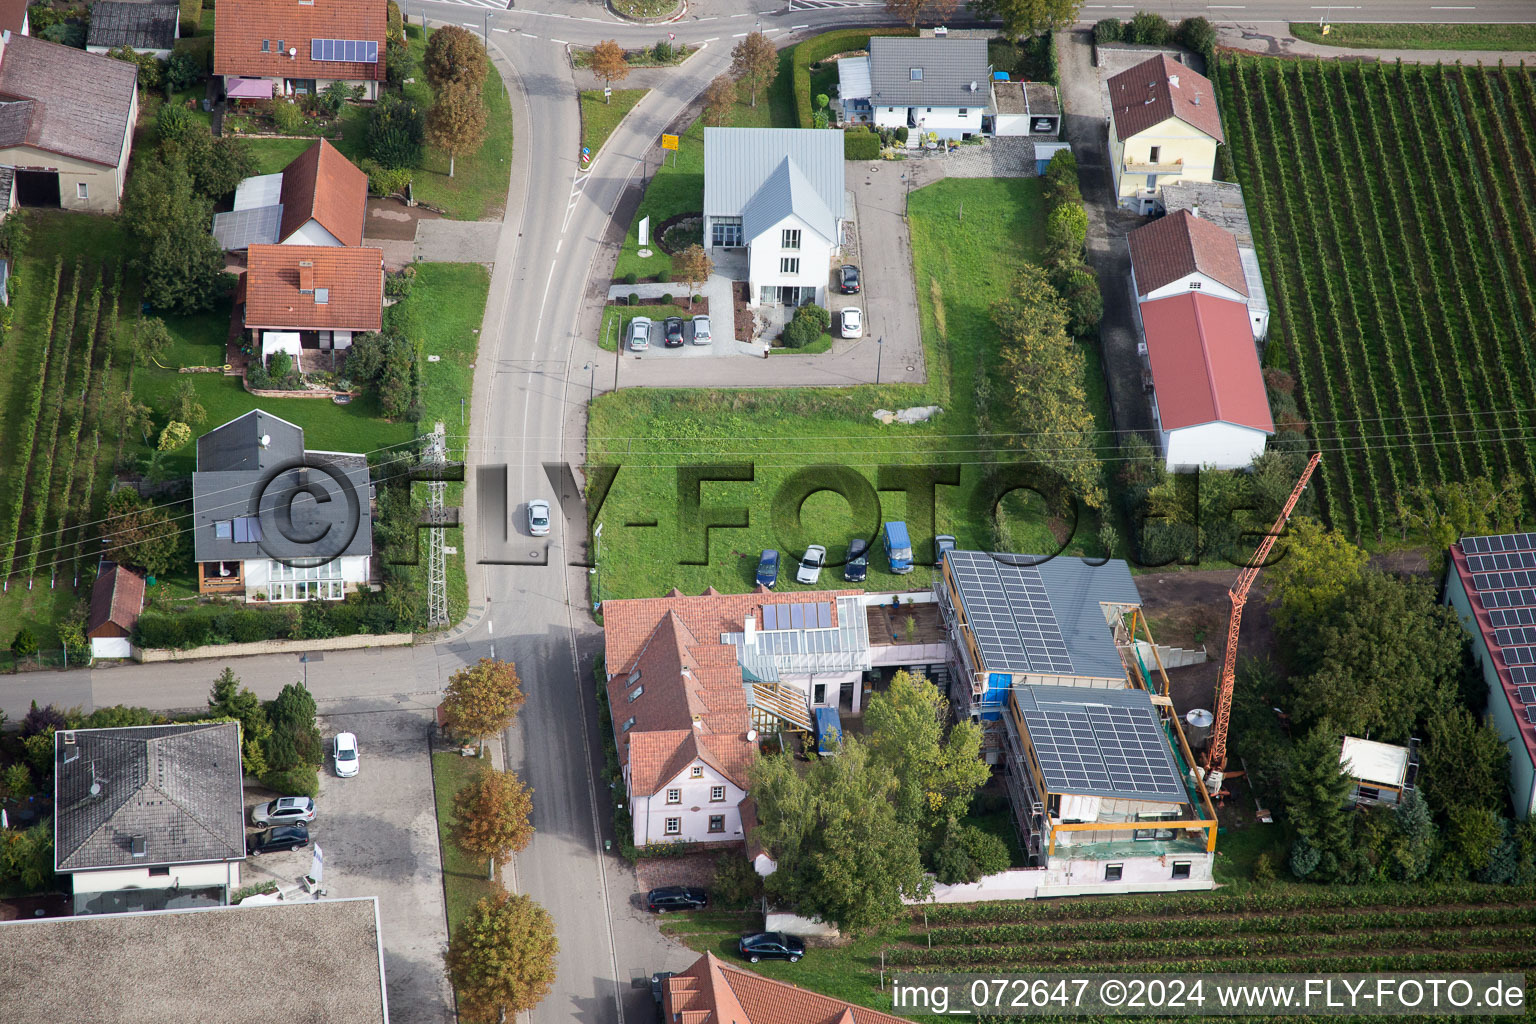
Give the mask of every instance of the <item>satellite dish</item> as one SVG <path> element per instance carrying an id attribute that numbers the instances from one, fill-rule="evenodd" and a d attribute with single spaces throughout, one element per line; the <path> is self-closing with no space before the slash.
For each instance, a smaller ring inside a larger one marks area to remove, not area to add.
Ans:
<path id="1" fill-rule="evenodd" d="M 973 93 L 977 91 L 978 87 L 978 83 L 973 80 L 969 86 L 969 90 Z"/>
<path id="2" fill-rule="evenodd" d="M 297 53 L 297 49 L 293 47 L 290 47 L 288 53 L 291 58 L 296 58 Z"/>
<path id="3" fill-rule="evenodd" d="M 99 781 L 93 781 L 89 791 L 91 796 L 95 797 L 100 795 L 102 787 Z"/>

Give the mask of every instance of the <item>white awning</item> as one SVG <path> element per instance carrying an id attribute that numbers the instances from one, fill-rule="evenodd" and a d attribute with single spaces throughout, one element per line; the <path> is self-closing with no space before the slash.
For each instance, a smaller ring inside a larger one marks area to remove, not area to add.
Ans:
<path id="1" fill-rule="evenodd" d="M 1386 744 L 1355 737 L 1345 736 L 1339 762 L 1345 772 L 1359 781 L 1401 788 L 1406 777 L 1410 751 L 1404 747 Z"/>

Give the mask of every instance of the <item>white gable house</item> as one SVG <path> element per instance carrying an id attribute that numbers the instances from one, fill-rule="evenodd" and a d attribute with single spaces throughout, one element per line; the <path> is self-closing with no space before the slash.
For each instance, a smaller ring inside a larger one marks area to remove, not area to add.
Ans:
<path id="1" fill-rule="evenodd" d="M 918 146 L 922 135 L 932 133 L 940 139 L 959 139 L 983 131 L 983 115 L 991 114 L 990 70 L 986 39 L 875 37 L 870 38 L 870 101 L 876 126 L 909 129 L 908 146 Z"/>
<path id="2" fill-rule="evenodd" d="M 711 249 L 746 249 L 751 302 L 755 304 L 781 303 L 793 306 L 814 302 L 825 305 L 833 258 L 840 249 L 845 206 L 843 139 L 838 132 L 782 129 L 705 128 L 705 160 L 704 233 Z"/>

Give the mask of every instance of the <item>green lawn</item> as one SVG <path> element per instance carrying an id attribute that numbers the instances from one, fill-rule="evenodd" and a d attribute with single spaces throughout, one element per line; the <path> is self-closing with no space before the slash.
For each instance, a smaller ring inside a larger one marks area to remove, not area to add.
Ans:
<path id="1" fill-rule="evenodd" d="M 449 177 L 449 158 L 446 153 L 428 145 L 421 165 L 414 171 L 413 186 L 416 201 L 443 211 L 447 218 L 465 220 L 499 219 L 503 213 L 509 181 L 513 141 L 509 96 L 499 74 L 492 68 L 482 86 L 487 118 L 487 138 L 478 151 L 457 158 L 453 177 Z M 348 104 L 341 116 L 341 136 L 332 142 L 338 150 L 356 165 L 367 157 L 367 108 Z M 251 139 L 261 173 L 277 172 L 312 143 L 306 140 Z M 405 87 L 408 95 L 418 101 L 424 111 L 431 108 L 433 93 L 418 70 L 416 81 Z M 419 63 L 426 47 L 418 26 L 407 26 L 412 56 Z"/>
<path id="2" fill-rule="evenodd" d="M 1430 49 L 1508 51 L 1536 50 L 1536 24 L 1416 24 L 1358 23 L 1332 24 L 1328 35 L 1324 36 L 1319 25 L 1310 22 L 1290 23 L 1291 34 L 1305 41 L 1343 47 L 1394 49 Z"/>
<path id="3" fill-rule="evenodd" d="M 596 158 L 608 138 L 631 109 L 648 93 L 649 89 L 620 89 L 612 91 L 611 102 L 605 102 L 602 90 L 582 91 L 579 96 L 582 125 L 582 145 Z"/>
<path id="4" fill-rule="evenodd" d="M 777 345 L 770 349 L 770 355 L 780 354 L 799 355 L 821 354 L 831 351 L 834 341 L 830 334 L 823 333 L 814 341 L 797 349 Z"/>
<path id="5" fill-rule="evenodd" d="M 482 765 L 489 765 L 488 760 L 464 757 L 454 751 L 432 754 L 433 779 L 447 918 L 451 935 L 479 899 L 495 895 L 501 886 L 487 878 L 487 862 L 460 851 L 449 838 L 453 799 L 458 790 L 473 779 Z"/>
<path id="6" fill-rule="evenodd" d="M 666 281 L 672 277 L 671 257 L 655 244 L 656 233 L 665 221 L 678 214 L 702 211 L 704 182 L 703 143 L 704 126 L 702 117 L 693 122 L 680 138 L 679 150 L 675 154 L 669 153 L 655 173 L 638 208 L 623 245 L 614 272 L 614 280 L 621 280 L 631 272 L 641 280 Z M 734 107 L 730 123 L 737 127 L 795 127 L 792 99 L 779 96 L 781 78 L 786 96 L 788 88 L 787 50 L 781 52 L 781 74 L 753 108 L 744 96 Z M 651 217 L 652 241 L 650 257 L 642 258 L 638 255 L 638 223 L 645 217 Z M 647 157 L 658 161 L 664 154 L 659 149 Z"/>
<path id="7" fill-rule="evenodd" d="M 603 526 L 597 587 L 600 598 L 656 596 L 675 586 L 690 594 L 712 585 L 726 593 L 750 590 L 758 552 L 766 547 L 797 551 L 813 541 L 827 545 L 834 561 L 843 556 L 850 536 L 873 536 L 880 520 L 907 520 L 918 562 L 930 561 L 933 532 L 955 534 L 962 547 L 992 547 L 996 540 L 988 510 L 973 500 L 991 454 L 976 454 L 976 367 L 995 363 L 995 336 L 987 309 L 1010 288 L 1017 263 L 1038 256 L 1043 243 L 1043 203 L 1038 179 L 946 180 L 912 194 L 909 205 L 929 384 L 755 391 L 630 389 L 599 397 L 592 409 L 589 442 L 590 462 L 622 465 L 598 514 Z M 954 464 L 961 484 L 937 487 L 934 528 L 899 489 L 881 491 L 877 505 L 857 489 L 858 513 L 834 492 L 813 493 L 799 511 L 805 527 L 796 524 L 796 505 L 804 479 L 824 480 L 852 472 L 872 489 L 883 467 L 888 485 L 904 467 Z M 737 507 L 744 513 L 718 517 L 735 525 L 713 529 L 707 543 L 701 525 L 680 522 L 680 466 L 748 463 L 750 479 L 701 485 L 704 509 Z M 1001 538 L 1012 550 L 1055 550 L 1040 515 L 1015 515 Z M 930 583 L 931 570 L 920 565 L 911 575 L 892 576 L 878 550 L 864 585 L 869 590 L 923 588 Z M 913 426 L 884 426 L 872 418 L 872 411 L 934 404 L 946 410 L 932 422 Z M 1097 554 L 1096 524 L 1084 521 L 1067 552 Z M 943 299 L 944 334 L 939 331 L 930 279 Z M 1089 394 L 1102 421 L 1108 421 L 1101 385 Z M 840 586 L 841 572 L 834 568 L 822 574 L 822 587 Z M 780 589 L 801 589 L 787 572 L 780 572 Z M 955 211 L 963 201 L 966 221 L 960 226 Z"/>
<path id="8" fill-rule="evenodd" d="M 617 350 L 631 321 L 640 315 L 659 321 L 654 330 L 659 330 L 659 322 L 669 316 L 691 317 L 695 314 L 683 306 L 655 304 L 651 305 L 642 305 L 633 306 L 621 305 L 609 306 L 605 311 L 599 343 L 604 350 L 612 352 Z M 653 338 L 652 345 L 661 345 L 660 338 Z"/>

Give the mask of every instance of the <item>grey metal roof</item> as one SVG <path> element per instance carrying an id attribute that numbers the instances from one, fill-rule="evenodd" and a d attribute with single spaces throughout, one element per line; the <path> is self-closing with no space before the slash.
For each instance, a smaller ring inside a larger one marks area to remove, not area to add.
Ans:
<path id="1" fill-rule="evenodd" d="M 842 100 L 869 99 L 872 89 L 869 58 L 865 56 L 840 59 L 837 63 L 839 81 L 838 94 Z"/>
<path id="2" fill-rule="evenodd" d="M 917 105 L 955 107 L 985 107 L 989 102 L 989 67 L 986 40 L 962 38 L 910 38 L 875 36 L 870 41 L 871 101 L 873 105 Z M 914 69 L 920 69 L 921 79 L 913 80 Z"/>
<path id="3" fill-rule="evenodd" d="M 984 670 L 1108 678 L 1117 678 L 1126 674 L 1102 605 L 1138 605 L 1142 602 L 1124 561 L 1112 559 L 1098 566 L 1079 558 L 955 551 L 945 553 L 958 587 L 960 604 L 982 651 Z"/>
<path id="4" fill-rule="evenodd" d="M 87 45 L 110 47 L 125 45 L 141 50 L 169 50 L 175 43 L 179 7 L 177 3 L 151 3 L 129 0 L 101 0 L 92 5 Z"/>
<path id="5" fill-rule="evenodd" d="M 1261 268 L 1256 251 L 1251 248 L 1239 247 L 1239 255 L 1247 288 L 1247 307 L 1254 313 L 1259 314 L 1268 313 L 1267 295 L 1264 288 Z"/>
<path id="6" fill-rule="evenodd" d="M 830 628 L 830 613 L 817 604 L 763 604 L 765 628 L 755 630 L 752 645 L 748 647 L 745 632 L 721 633 L 720 643 L 734 645 L 745 680 L 752 681 L 777 681 L 782 674 L 801 675 L 805 673 L 859 671 L 871 668 L 867 619 L 860 598 L 854 595 L 836 598 L 838 626 Z"/>
<path id="7" fill-rule="evenodd" d="M 244 859 L 245 839 L 240 738 L 237 722 L 62 731 L 55 733 L 55 867 L 61 873 L 97 868 L 177 864 Z M 143 837 L 143 856 L 133 856 L 134 838 Z"/>
<path id="8" fill-rule="evenodd" d="M 278 242 L 283 206 L 279 205 L 241 209 L 215 214 L 213 220 L 212 233 L 221 250 L 228 251 L 246 249 L 251 245 L 274 244 Z"/>
<path id="9" fill-rule="evenodd" d="M 369 467 L 363 454 L 305 451 L 303 429 L 261 410 L 255 410 L 199 437 L 197 470 L 193 475 L 193 525 L 195 556 L 198 561 L 234 561 L 255 558 L 330 559 L 346 555 L 371 555 L 371 518 L 369 510 Z M 227 537 L 217 524 L 239 519 Z"/>
<path id="10" fill-rule="evenodd" d="M 845 215 L 843 133 L 830 130 L 759 128 L 705 128 L 705 179 L 704 212 L 706 216 L 742 216 L 756 194 L 787 159 L 795 165 L 832 216 L 840 221 Z"/>
<path id="11" fill-rule="evenodd" d="M 830 242 L 837 242 L 837 221 L 805 176 L 793 161 L 785 158 L 758 190 L 742 211 L 744 236 L 749 240 L 756 238 L 793 214 Z"/>
<path id="12" fill-rule="evenodd" d="M 1183 781 L 1150 695 L 1143 690 L 1045 686 L 1015 686 L 1013 693 L 1048 791 L 1053 793 L 1121 799 L 1180 803 L 1189 799 Z"/>

